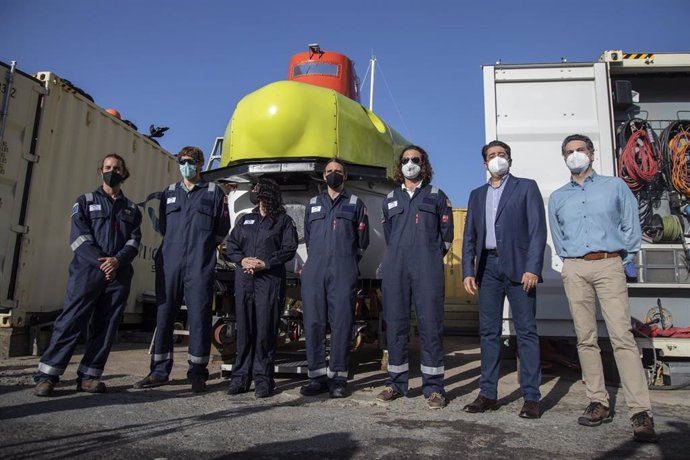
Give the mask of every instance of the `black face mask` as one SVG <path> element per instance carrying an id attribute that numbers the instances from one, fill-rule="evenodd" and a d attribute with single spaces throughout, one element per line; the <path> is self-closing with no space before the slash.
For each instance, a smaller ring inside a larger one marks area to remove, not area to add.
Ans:
<path id="1" fill-rule="evenodd" d="M 259 192 L 252 190 L 249 193 L 249 198 L 250 202 L 254 205 L 258 205 L 259 203 Z"/>
<path id="2" fill-rule="evenodd" d="M 109 171 L 105 173 L 103 173 L 103 180 L 105 184 L 111 187 L 114 187 L 120 184 L 123 180 L 123 176 L 118 173 L 114 171 Z"/>
<path id="3" fill-rule="evenodd" d="M 343 184 L 344 180 L 344 175 L 336 172 L 332 172 L 326 176 L 326 181 L 328 185 L 330 188 L 335 190 L 337 189 Z"/>

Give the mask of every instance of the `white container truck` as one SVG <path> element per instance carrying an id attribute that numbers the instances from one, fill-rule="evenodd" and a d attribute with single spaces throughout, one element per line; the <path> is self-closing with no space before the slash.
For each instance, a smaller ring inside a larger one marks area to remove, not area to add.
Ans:
<path id="1" fill-rule="evenodd" d="M 688 205 L 690 198 L 682 185 L 674 184 L 672 177 L 681 177 L 663 152 L 674 134 L 690 128 L 690 104 L 690 53 L 625 53 L 621 51 L 605 51 L 597 62 L 512 65 L 488 65 L 483 67 L 486 141 L 500 139 L 512 146 L 513 168 L 514 175 L 536 179 L 547 207 L 549 195 L 570 179 L 560 151 L 561 142 L 567 135 L 577 133 L 589 136 L 595 145 L 594 170 L 603 175 L 626 175 L 618 161 L 634 131 L 645 128 L 658 148 L 658 170 L 650 184 L 636 193 L 640 204 L 644 237 L 641 251 L 636 259 L 637 277 L 628 281 L 631 310 L 634 320 L 668 329 L 671 325 L 681 328 L 690 327 L 690 290 L 688 240 Z M 549 234 L 544 267 L 544 283 L 538 287 L 537 307 L 538 329 L 541 337 L 574 339 L 575 333 L 560 275 L 562 262 L 555 252 Z M 648 358 L 651 378 L 657 383 L 675 384 L 680 379 L 690 379 L 690 339 L 657 338 L 638 338 L 638 344 Z M 503 335 L 515 335 L 507 301 L 504 310 Z M 608 337 L 603 319 L 598 315 L 600 337 Z M 682 155 L 684 164 L 690 164 L 688 148 Z M 632 145 L 633 154 L 642 155 Z"/>
<path id="2" fill-rule="evenodd" d="M 123 156 L 132 174 L 123 187 L 125 194 L 132 200 L 143 204 L 142 243 L 139 256 L 134 263 L 134 278 L 124 321 L 141 321 L 143 300 L 153 298 L 155 288 L 154 279 L 153 255 L 160 242 L 160 235 L 156 230 L 158 203 L 156 199 L 143 203 L 149 195 L 178 179 L 177 165 L 171 155 L 154 142 L 95 104 L 80 91 L 53 73 L 42 72 L 33 77 L 0 62 L 0 99 L 2 103 L 0 146 L 0 356 L 27 354 L 42 347 L 37 342 L 47 334 L 37 334 L 41 325 L 50 323 L 62 308 L 69 266 L 72 255 L 69 244 L 70 211 L 77 196 L 97 188 L 101 182 L 96 170 L 102 157 L 108 153 L 117 153 Z"/>

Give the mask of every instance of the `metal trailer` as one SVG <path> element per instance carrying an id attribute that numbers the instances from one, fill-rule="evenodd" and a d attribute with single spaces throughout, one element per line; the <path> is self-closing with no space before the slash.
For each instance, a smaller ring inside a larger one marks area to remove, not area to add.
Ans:
<path id="1" fill-rule="evenodd" d="M 133 176 L 122 186 L 126 195 L 143 206 L 142 243 L 139 256 L 135 261 L 131 295 L 125 314 L 125 322 L 141 322 L 145 302 L 153 298 L 155 290 L 153 256 L 161 240 L 156 226 L 158 209 L 157 197 L 146 202 L 149 193 L 160 190 L 177 179 L 177 167 L 171 155 L 150 139 L 141 134 L 121 120 L 107 113 L 84 93 L 53 73 L 43 72 L 31 76 L 0 62 L 0 97 L 2 104 L 0 159 L 0 355 L 19 355 L 39 352 L 47 338 L 47 327 L 62 309 L 69 265 L 72 255 L 69 245 L 70 211 L 76 197 L 100 186 L 98 163 L 105 154 L 114 152 L 123 156 Z"/>
<path id="2" fill-rule="evenodd" d="M 605 51 L 597 62 L 514 65 L 488 65 L 483 67 L 485 111 L 485 134 L 487 142 L 496 139 L 507 142 L 512 148 L 513 165 L 511 170 L 515 175 L 534 179 L 538 182 L 546 207 L 550 194 L 570 179 L 560 153 L 561 142 L 568 134 L 579 133 L 591 137 L 595 146 L 594 170 L 605 175 L 618 175 L 617 152 L 621 147 L 617 130 L 632 118 L 642 118 L 659 135 L 670 124 L 682 118 L 690 119 L 690 54 L 648 53 L 625 53 L 621 51 Z M 636 260 L 639 275 L 636 281 L 628 283 L 632 317 L 639 321 L 671 317 L 676 327 L 690 327 L 690 282 L 687 265 L 688 256 L 686 243 L 656 244 L 643 241 L 642 249 Z M 544 283 L 539 286 L 537 313 L 539 335 L 543 337 L 574 338 L 575 333 L 560 276 L 563 261 L 555 254 L 549 234 L 544 266 Z M 649 358 L 650 374 L 657 378 L 661 360 L 688 359 L 690 355 L 690 339 L 640 338 L 637 343 Z M 689 198 L 666 192 L 654 205 L 653 212 L 665 217 L 673 210 L 676 216 Z M 515 335 L 507 302 L 504 307 L 503 335 Z M 600 313 L 598 317 L 600 338 L 608 335 Z M 688 218 L 683 215 L 684 239 L 688 243 Z M 673 375 L 665 375 L 664 381 L 673 383 Z M 658 301 L 663 306 L 661 313 L 657 305 Z"/>

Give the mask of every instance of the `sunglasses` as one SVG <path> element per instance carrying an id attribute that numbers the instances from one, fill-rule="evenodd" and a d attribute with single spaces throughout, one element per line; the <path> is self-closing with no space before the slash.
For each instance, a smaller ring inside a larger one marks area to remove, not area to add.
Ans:
<path id="1" fill-rule="evenodd" d="M 421 163 L 422 159 L 419 157 L 403 157 L 401 160 L 401 164 L 405 165 L 406 164 L 410 161 L 413 161 L 411 162 L 418 165 Z"/>
<path id="2" fill-rule="evenodd" d="M 180 165 L 189 164 L 193 166 L 197 165 L 197 161 L 193 159 L 190 159 L 186 158 L 184 159 L 179 159 L 178 162 Z"/>

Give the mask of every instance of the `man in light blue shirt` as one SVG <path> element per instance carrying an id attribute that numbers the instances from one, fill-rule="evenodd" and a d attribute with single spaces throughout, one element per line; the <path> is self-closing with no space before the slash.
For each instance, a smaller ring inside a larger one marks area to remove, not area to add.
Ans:
<path id="1" fill-rule="evenodd" d="M 565 138 L 562 144 L 562 154 L 571 174 L 571 181 L 551 194 L 548 207 L 549 221 L 554 248 L 564 262 L 561 274 L 576 332 L 578 352 L 589 404 L 577 423 L 586 426 L 597 426 L 612 421 L 598 341 L 595 294 L 599 300 L 622 383 L 624 397 L 629 409 L 635 442 L 657 442 L 647 384 L 638 349 L 631 331 L 630 312 L 626 280 L 623 264 L 631 261 L 640 248 L 641 232 L 637 201 L 625 183 L 620 178 L 597 175 L 592 168 L 594 149 L 592 141 L 586 136 L 575 134 Z"/>
<path id="2" fill-rule="evenodd" d="M 589 253 L 598 252 L 615 253 L 621 256 L 624 265 L 632 261 L 635 254 L 640 251 L 641 231 L 637 201 L 627 185 L 620 178 L 599 175 L 589 167 L 590 173 L 581 183 L 575 178 L 552 194 L 549 203 L 549 216 L 553 241 L 557 254 L 562 258 L 580 258 Z"/>

